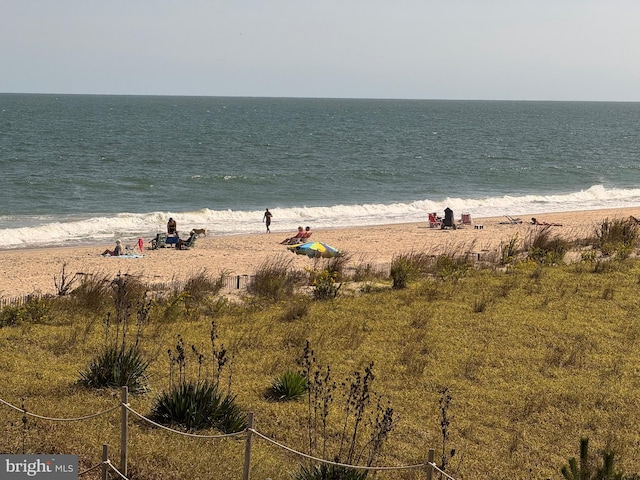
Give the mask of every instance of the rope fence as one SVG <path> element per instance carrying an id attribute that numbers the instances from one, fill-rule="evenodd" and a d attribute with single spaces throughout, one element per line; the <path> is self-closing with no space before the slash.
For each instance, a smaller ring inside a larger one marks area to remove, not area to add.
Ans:
<path id="1" fill-rule="evenodd" d="M 108 458 L 108 445 L 103 444 L 102 462 L 78 473 L 80 477 L 102 466 L 102 478 L 106 480 L 108 469 L 112 471 L 120 478 L 127 480 L 128 446 L 128 413 L 130 412 L 141 420 L 157 427 L 176 434 L 192 438 L 207 439 L 219 439 L 245 437 L 245 451 L 242 480 L 250 480 L 250 476 L 252 441 L 254 436 L 265 441 L 270 444 L 299 457 L 319 463 L 357 470 L 380 471 L 419 469 L 424 469 L 426 480 L 433 480 L 435 472 L 439 472 L 440 478 L 445 477 L 450 480 L 456 480 L 434 464 L 435 449 L 429 449 L 427 461 L 419 464 L 395 466 L 371 466 L 353 465 L 336 462 L 320 458 L 298 451 L 264 435 L 254 428 L 254 415 L 252 411 L 248 415 L 248 425 L 245 430 L 229 434 L 207 435 L 193 434 L 176 430 L 157 423 L 131 408 L 128 402 L 128 387 L 122 387 L 121 402 L 113 407 L 99 412 L 78 417 L 63 418 L 51 417 L 32 413 L 23 408 L 18 407 L 0 398 L 0 404 L 4 405 L 27 416 L 57 422 L 63 422 L 82 421 L 109 414 L 116 410 L 121 408 L 121 441 L 120 450 L 121 456 L 119 468 L 116 468 Z"/>

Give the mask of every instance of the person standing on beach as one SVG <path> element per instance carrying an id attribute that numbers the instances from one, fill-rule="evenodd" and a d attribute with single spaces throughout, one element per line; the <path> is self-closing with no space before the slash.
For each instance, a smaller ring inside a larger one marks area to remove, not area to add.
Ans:
<path id="1" fill-rule="evenodd" d="M 177 233 L 177 225 L 176 221 L 172 218 L 169 218 L 169 220 L 167 224 L 167 231 L 168 235 L 176 235 Z"/>
<path id="2" fill-rule="evenodd" d="M 265 222 L 266 226 L 266 233 L 270 233 L 270 227 L 272 215 L 268 208 L 267 208 L 264 214 L 263 218 L 263 222 Z"/>

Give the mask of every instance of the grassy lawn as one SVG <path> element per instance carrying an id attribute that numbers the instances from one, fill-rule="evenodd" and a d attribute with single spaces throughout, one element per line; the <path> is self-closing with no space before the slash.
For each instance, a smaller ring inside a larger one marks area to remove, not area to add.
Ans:
<path id="1" fill-rule="evenodd" d="M 374 462 L 386 466 L 423 464 L 429 448 L 435 448 L 437 465 L 446 459 L 446 472 L 458 479 L 534 479 L 561 478 L 560 469 L 570 457 L 578 457 L 579 438 L 588 436 L 594 454 L 606 449 L 614 451 L 618 469 L 627 473 L 640 472 L 638 448 L 640 425 L 640 353 L 637 347 L 640 336 L 640 261 L 625 258 L 603 264 L 590 260 L 562 266 L 545 266 L 528 260 L 507 268 L 471 269 L 461 275 L 425 276 L 409 281 L 405 289 L 392 289 L 390 279 L 350 291 L 345 287 L 333 299 L 317 301 L 295 292 L 273 300 L 252 296 L 239 303 L 221 300 L 220 296 L 179 292 L 152 303 L 138 334 L 135 301 L 130 302 L 126 342 L 137 340 L 150 364 L 146 372 L 147 392 L 129 396 L 132 409 L 148 416 L 156 399 L 181 374 L 187 379 L 215 378 L 223 391 L 229 389 L 244 412 L 254 411 L 257 431 L 295 450 L 309 453 L 331 459 L 340 454 L 344 415 L 350 382 L 372 364 L 371 398 L 393 408 L 394 425 Z M 119 388 L 91 389 L 79 383 L 81 373 L 115 335 L 117 308 L 108 289 L 101 295 L 82 294 L 42 300 L 27 308 L 2 310 L 0 334 L 0 398 L 38 415 L 68 418 L 99 412 L 119 404 Z M 241 479 L 244 447 L 243 438 L 214 440 L 187 438 L 146 424 L 132 416 L 129 428 L 129 477 L 149 479 L 200 478 Z M 30 417 L 23 424 L 22 413 L 0 405 L 3 427 L 0 450 L 6 453 L 78 453 L 82 470 L 99 462 L 103 443 L 110 444 L 114 464 L 119 464 L 119 411 L 79 422 L 57 422 Z M 307 343 L 313 351 L 313 365 L 323 373 L 328 365 L 335 388 L 326 413 L 311 412 L 311 422 L 326 418 L 326 427 L 319 422 L 309 438 L 309 397 L 287 402 L 273 400 L 267 393 L 275 378 L 289 370 L 299 371 Z M 252 479 L 288 480 L 304 460 L 257 437 L 253 442 Z M 424 479 L 420 469 L 377 473 L 379 479 Z M 365 449 L 367 426 L 364 421 L 357 451 Z M 181 365 L 174 359 L 181 338 L 185 349 Z M 221 366 L 214 356 L 223 350 L 227 362 Z M 213 435 L 216 429 L 203 429 L 198 434 Z M 81 478 L 100 478 L 92 473 Z"/>

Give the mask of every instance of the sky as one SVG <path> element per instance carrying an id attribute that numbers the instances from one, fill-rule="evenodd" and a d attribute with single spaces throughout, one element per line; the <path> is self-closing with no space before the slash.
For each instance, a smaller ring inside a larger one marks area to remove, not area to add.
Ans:
<path id="1" fill-rule="evenodd" d="M 0 0 L 0 93 L 117 94 L 213 96 L 513 100 L 640 101 L 640 0 L 213 0 Z"/>

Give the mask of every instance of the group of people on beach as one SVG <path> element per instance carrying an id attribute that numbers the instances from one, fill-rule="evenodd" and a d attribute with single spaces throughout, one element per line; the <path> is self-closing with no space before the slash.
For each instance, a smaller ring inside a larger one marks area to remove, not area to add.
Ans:
<path id="1" fill-rule="evenodd" d="M 279 243 L 286 245 L 292 245 L 300 243 L 305 243 L 312 233 L 309 226 L 303 229 L 300 225 L 296 234 L 292 236 L 285 239 Z"/>
<path id="2" fill-rule="evenodd" d="M 306 225 L 306 228 L 299 226 L 296 234 L 284 239 L 284 240 L 279 243 L 286 245 L 292 245 L 300 243 L 305 243 L 312 233 L 310 227 Z M 266 233 L 271 233 L 270 228 L 271 220 L 273 216 L 267 207 L 263 216 L 263 222 L 266 226 Z"/>

